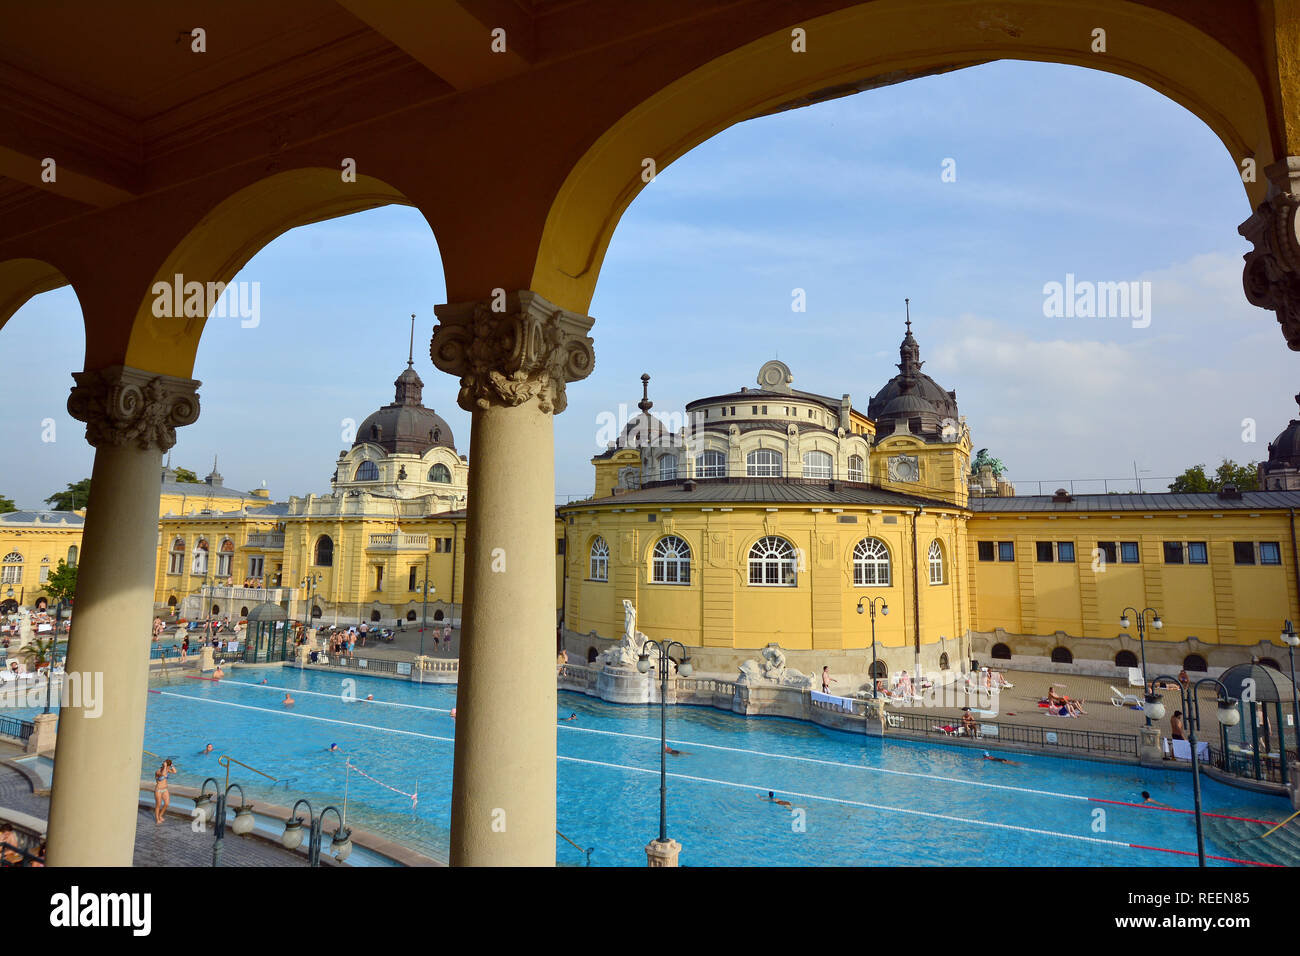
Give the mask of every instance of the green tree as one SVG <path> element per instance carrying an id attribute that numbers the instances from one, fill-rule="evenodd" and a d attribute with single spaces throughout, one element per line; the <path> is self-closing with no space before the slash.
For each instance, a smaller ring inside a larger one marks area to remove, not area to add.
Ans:
<path id="1" fill-rule="evenodd" d="M 73 511 L 87 506 L 90 493 L 90 478 L 85 478 L 78 482 L 68 484 L 66 490 L 60 492 L 56 492 L 44 500 L 56 510 Z"/>
<path id="2" fill-rule="evenodd" d="M 1207 475 L 1205 465 L 1199 464 L 1189 468 L 1169 485 L 1169 491 L 1176 493 L 1212 493 L 1220 491 L 1227 484 L 1235 485 L 1239 491 L 1250 491 L 1257 490 L 1257 473 L 1253 465 L 1247 464 L 1239 465 L 1233 461 L 1225 458 L 1216 469 L 1213 476 Z"/>
<path id="3" fill-rule="evenodd" d="M 201 483 L 201 479 L 197 476 L 195 472 L 188 469 L 179 467 L 175 469 L 174 481 L 181 483 Z"/>
<path id="4" fill-rule="evenodd" d="M 993 470 L 993 474 L 995 478 L 1000 478 L 1006 469 L 1003 463 L 1000 459 L 990 456 L 986 447 L 978 450 L 976 455 L 971 462 L 971 475 L 978 475 L 981 468 L 985 465 L 991 466 Z"/>
<path id="5" fill-rule="evenodd" d="M 60 559 L 57 566 L 50 574 L 44 587 L 45 591 L 53 601 L 72 601 L 75 597 L 78 567 L 67 565 L 64 560 Z"/>
<path id="6" fill-rule="evenodd" d="M 0 514 L 12 512 L 18 510 L 14 500 L 0 494 Z"/>

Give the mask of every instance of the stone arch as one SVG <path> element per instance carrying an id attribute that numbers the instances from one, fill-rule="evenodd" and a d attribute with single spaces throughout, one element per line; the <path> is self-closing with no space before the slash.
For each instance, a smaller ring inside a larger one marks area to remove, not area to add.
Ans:
<path id="1" fill-rule="evenodd" d="M 67 276 L 55 264 L 34 258 L 16 258 L 0 262 L 0 330 L 29 299 L 43 293 L 71 284 Z M 75 284 L 73 290 L 76 295 Z"/>
<path id="2" fill-rule="evenodd" d="M 1052 649 L 1050 659 L 1052 663 L 1072 664 L 1074 659 L 1073 654 L 1069 649 L 1063 646 L 1058 646 Z"/>
<path id="3" fill-rule="evenodd" d="M 1274 161 L 1281 130 L 1273 128 L 1258 78 L 1225 44 L 1183 19 L 1147 5 L 1114 3 L 1107 0 L 1006 0 L 991 23 L 987 6 L 974 0 L 943 0 L 925 4 L 859 4 L 818 17 L 793 20 L 786 27 L 736 47 L 651 93 L 603 130 L 571 167 L 549 207 L 539 242 L 530 288 L 554 302 L 584 312 L 592 297 L 603 259 L 620 217 L 646 184 L 641 175 L 644 158 L 653 158 L 656 174 L 701 143 L 736 123 L 773 112 L 908 79 L 1009 59 L 1067 64 L 1117 74 L 1147 86 L 1193 112 L 1219 137 L 1228 154 L 1223 173 L 1239 177 L 1239 161 L 1252 156 L 1260 170 Z M 791 54 L 791 28 L 798 26 L 817 44 L 816 56 Z M 1259 175 L 1256 182 L 1243 184 L 1251 209 L 1263 200 L 1268 183 Z M 1105 55 L 1091 52 L 1092 30 L 1103 23 L 1111 40 Z"/>
<path id="4" fill-rule="evenodd" d="M 1184 659 L 1182 663 L 1182 668 L 1187 671 L 1205 673 L 1208 668 L 1206 659 L 1202 655 L 1196 654 L 1189 654 Z"/>
<path id="5" fill-rule="evenodd" d="M 1138 667 L 1138 662 L 1137 656 L 1131 651 L 1127 650 L 1121 650 L 1115 656 L 1114 662 L 1116 667 L 1123 668 Z"/>
<path id="6" fill-rule="evenodd" d="M 176 239 L 144 286 L 144 294 L 132 318 L 123 361 L 126 365 L 181 376 L 191 375 L 199 341 L 208 316 L 157 316 L 153 307 L 161 284 L 174 286 L 175 276 L 203 283 L 228 283 L 257 252 L 284 233 L 295 227 L 391 204 L 412 204 L 400 190 L 374 177 L 358 175 L 355 183 L 344 183 L 338 169 L 305 166 L 269 175 L 221 198 Z"/>
<path id="7" fill-rule="evenodd" d="M 1010 660 L 1012 657 L 1012 652 L 1009 646 L 1004 643 L 995 643 L 992 648 L 990 655 L 993 660 Z"/>

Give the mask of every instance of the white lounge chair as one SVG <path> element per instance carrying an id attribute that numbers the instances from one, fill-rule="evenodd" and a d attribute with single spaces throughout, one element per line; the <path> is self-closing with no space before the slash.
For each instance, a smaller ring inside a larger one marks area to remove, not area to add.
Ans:
<path id="1" fill-rule="evenodd" d="M 1143 699 L 1137 695 L 1126 693 L 1116 688 L 1112 685 L 1110 688 L 1112 696 L 1109 701 L 1115 706 L 1132 706 L 1138 709 L 1142 709 L 1143 705 Z"/>

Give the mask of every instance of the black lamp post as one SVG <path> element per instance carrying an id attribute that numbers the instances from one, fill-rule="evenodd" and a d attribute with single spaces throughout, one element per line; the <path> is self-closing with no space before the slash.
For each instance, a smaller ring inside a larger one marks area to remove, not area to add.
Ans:
<path id="1" fill-rule="evenodd" d="M 876 636 L 875 623 L 877 602 L 879 602 L 881 615 L 887 615 L 889 610 L 884 597 L 880 596 L 868 598 L 864 596 L 859 601 L 857 605 L 857 611 L 861 616 L 868 607 L 870 615 L 872 642 L 872 665 L 870 674 L 871 682 L 871 695 L 874 700 L 877 696 L 877 688 L 876 681 L 877 677 Z"/>
<path id="2" fill-rule="evenodd" d="M 215 778 L 208 777 L 204 780 L 199 794 L 195 799 L 196 808 L 207 818 L 209 812 L 213 813 L 215 840 L 213 849 L 212 866 L 219 866 L 223 848 L 228 798 L 231 790 L 238 789 L 240 794 L 240 803 L 236 811 L 236 818 L 231 825 L 232 831 L 238 835 L 245 835 L 253 829 L 254 823 L 252 812 L 252 804 L 247 803 L 244 792 L 238 783 L 230 783 L 223 791 Z M 207 793 L 208 783 L 212 784 L 212 793 Z M 215 799 L 215 807 L 211 806 Z"/>
<path id="3" fill-rule="evenodd" d="M 1148 607 L 1139 612 L 1129 606 L 1122 613 L 1120 621 L 1121 627 L 1127 629 L 1130 625 L 1130 612 L 1135 616 L 1139 638 L 1142 668 L 1141 666 L 1144 696 L 1147 705 L 1154 703 L 1156 698 L 1151 691 L 1147 681 L 1144 644 L 1145 632 L 1145 616 L 1149 611 L 1152 616 L 1152 627 L 1157 630 L 1163 628 L 1163 623 L 1157 611 Z M 1146 725 L 1150 726 L 1152 721 L 1150 715 L 1146 714 Z M 1148 708 L 1144 707 L 1144 714 Z"/>
<path id="4" fill-rule="evenodd" d="M 321 572 L 310 573 L 302 580 L 301 585 L 307 595 L 307 606 L 305 615 L 304 634 L 305 639 L 307 629 L 313 625 L 314 617 L 313 618 L 314 599 L 317 585 L 322 579 Z"/>
<path id="5" fill-rule="evenodd" d="M 324 808 L 319 816 L 313 816 L 310 803 L 305 799 L 300 799 L 295 802 L 281 838 L 281 843 L 286 849 L 295 850 L 301 845 L 303 835 L 302 826 L 303 820 L 296 812 L 299 805 L 306 805 L 309 824 L 309 866 L 316 867 L 320 866 L 320 859 L 323 821 L 326 814 L 333 811 L 339 823 L 332 839 L 331 848 L 337 861 L 343 862 L 351 852 L 352 846 L 350 831 L 346 826 L 341 813 L 336 807 L 328 806 Z"/>
<path id="6" fill-rule="evenodd" d="M 425 633 L 427 629 L 427 606 L 429 593 L 437 589 L 429 582 L 428 573 L 428 559 L 427 554 L 424 563 L 424 574 L 420 589 L 422 593 L 422 612 L 420 634 L 420 647 L 419 656 L 424 657 L 424 647 Z"/>
<path id="7" fill-rule="evenodd" d="M 678 673 L 682 676 L 689 676 L 693 669 L 685 646 L 675 641 L 666 642 L 647 640 L 638 659 L 637 668 L 641 673 L 648 673 L 653 665 L 650 655 L 650 648 L 654 647 L 657 652 L 661 681 L 661 745 L 660 749 L 661 765 L 659 831 L 658 843 L 668 843 L 666 828 L 666 758 L 667 754 L 666 731 L 666 699 L 668 680 L 668 665 L 671 660 L 670 651 L 674 646 L 681 649 L 682 659 L 678 666 Z"/>
<path id="8" fill-rule="evenodd" d="M 1218 688 L 1217 717 L 1219 723 L 1225 728 L 1234 726 L 1240 721 L 1240 713 L 1237 707 L 1238 701 L 1229 697 L 1226 686 L 1216 678 L 1203 678 L 1185 687 L 1177 678 L 1163 675 L 1154 679 L 1164 684 L 1171 681 L 1178 687 L 1191 751 L 1191 755 L 1197 840 L 1198 866 L 1205 867 L 1202 807 L 1196 734 L 1200 721 L 1198 691 L 1201 684 L 1213 684 Z M 1150 715 L 1157 721 L 1163 719 L 1166 709 L 1162 699 L 1153 693 L 1148 696 Z"/>
<path id="9" fill-rule="evenodd" d="M 1288 619 L 1285 623 L 1281 635 L 1282 642 L 1287 645 L 1293 694 L 1293 718 L 1296 734 L 1300 734 L 1300 704 L 1295 685 L 1294 648 L 1300 644 L 1300 636 L 1293 627 L 1292 621 Z"/>

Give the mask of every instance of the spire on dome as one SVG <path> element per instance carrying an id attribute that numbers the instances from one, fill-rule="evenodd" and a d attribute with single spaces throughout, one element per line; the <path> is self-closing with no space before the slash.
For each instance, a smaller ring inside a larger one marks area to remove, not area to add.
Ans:
<path id="1" fill-rule="evenodd" d="M 919 359 L 919 346 L 911 331 L 910 316 L 910 299 L 905 299 L 906 317 L 906 331 L 900 347 L 900 362 L 898 366 L 905 386 L 910 386 L 924 363 Z"/>
<path id="2" fill-rule="evenodd" d="M 650 378 L 649 373 L 643 373 L 641 379 L 643 386 L 643 399 L 637 404 L 643 413 L 648 413 L 654 404 L 648 399 L 648 385 Z"/>
<path id="3" fill-rule="evenodd" d="M 408 368 L 413 368 L 413 346 L 414 328 L 416 316 L 415 314 L 411 314 L 411 324 L 410 343 L 408 355 Z"/>
<path id="4" fill-rule="evenodd" d="M 412 314 L 410 349 L 408 353 L 408 364 L 406 369 L 401 372 L 395 381 L 395 404 L 414 406 L 422 405 L 422 391 L 423 383 L 413 366 L 413 342 L 415 318 L 415 314 Z"/>

